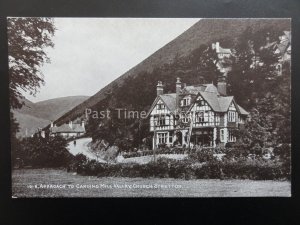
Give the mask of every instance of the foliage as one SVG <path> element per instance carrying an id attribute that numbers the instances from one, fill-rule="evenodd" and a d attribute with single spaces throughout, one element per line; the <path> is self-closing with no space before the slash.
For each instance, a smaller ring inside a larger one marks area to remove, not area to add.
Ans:
<path id="1" fill-rule="evenodd" d="M 13 166 L 21 166 L 19 167 L 27 166 L 39 168 L 52 167 L 52 168 L 59 167 L 66 167 L 70 162 L 73 156 L 70 154 L 66 148 L 67 146 L 67 141 L 63 138 L 58 136 L 56 137 L 44 138 L 36 137 L 32 137 L 21 140 L 17 140 L 17 142 L 12 145 L 12 158 Z"/>
<path id="2" fill-rule="evenodd" d="M 263 180 L 290 179 L 290 170 L 283 166 L 282 161 L 270 160 L 263 160 L 262 158 L 254 159 L 241 158 L 238 160 L 213 160 L 202 163 L 194 161 L 190 159 L 182 160 L 175 160 L 164 158 L 160 158 L 155 162 L 151 162 L 147 164 L 123 163 L 125 164 L 109 164 L 99 163 L 94 160 L 84 162 L 78 167 L 77 172 L 82 175 L 105 177 L 111 176 L 122 177 L 151 177 L 168 178 L 191 179 L 244 179 Z"/>
<path id="3" fill-rule="evenodd" d="M 234 95 L 237 102 L 250 111 L 251 120 L 247 122 L 244 130 L 238 134 L 244 143 L 251 147 L 251 148 L 258 143 L 262 146 L 265 142 L 282 143 L 290 143 L 290 120 L 291 116 L 290 91 L 290 65 L 287 61 L 283 66 L 283 72 L 281 76 L 278 75 L 275 66 L 279 60 L 279 56 L 274 53 L 274 44 L 278 43 L 278 38 L 281 31 L 277 30 L 273 27 L 269 27 L 254 33 L 251 29 L 247 29 L 239 38 L 235 46 L 235 59 L 231 66 L 232 70 L 228 73 L 229 93 Z"/>
<path id="4" fill-rule="evenodd" d="M 204 162 L 212 161 L 214 160 L 213 151 L 210 150 L 212 149 L 208 149 L 202 148 L 204 149 L 198 150 L 196 152 L 189 155 L 191 159 L 193 159 L 201 163 Z"/>
<path id="5" fill-rule="evenodd" d="M 290 161 L 291 159 L 291 145 L 289 144 L 282 144 L 280 145 L 275 147 L 274 150 L 274 155 L 279 157 L 282 160 L 286 161 Z"/>
<path id="6" fill-rule="evenodd" d="M 50 61 L 46 54 L 45 48 L 54 46 L 54 45 L 51 39 L 54 34 L 55 30 L 53 19 L 37 17 L 33 18 L 28 17 L 24 18 L 8 18 L 7 23 L 8 46 L 9 66 L 9 73 L 10 79 L 9 83 L 10 95 L 10 104 L 12 108 L 19 108 L 23 105 L 20 100 L 22 97 L 21 91 L 29 91 L 30 94 L 35 94 L 40 85 L 44 83 L 43 75 L 40 69 L 40 67 L 45 63 Z"/>
<path id="7" fill-rule="evenodd" d="M 170 148 L 167 147 L 163 148 L 159 148 L 155 150 L 155 154 L 183 154 L 188 152 L 184 149 L 180 148 Z M 121 155 L 125 158 L 139 157 L 143 156 L 152 155 L 154 154 L 154 151 L 152 150 L 145 150 L 143 151 L 137 151 L 125 152 Z"/>

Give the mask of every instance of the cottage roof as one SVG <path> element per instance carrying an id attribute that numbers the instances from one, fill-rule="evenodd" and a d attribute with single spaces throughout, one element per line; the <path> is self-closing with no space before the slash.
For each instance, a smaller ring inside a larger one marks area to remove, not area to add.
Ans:
<path id="1" fill-rule="evenodd" d="M 80 124 L 74 124 L 74 122 L 70 128 L 69 124 L 64 124 L 60 126 L 57 127 L 55 126 L 51 128 L 50 128 L 52 133 L 80 133 L 85 132 L 85 128 Z"/>

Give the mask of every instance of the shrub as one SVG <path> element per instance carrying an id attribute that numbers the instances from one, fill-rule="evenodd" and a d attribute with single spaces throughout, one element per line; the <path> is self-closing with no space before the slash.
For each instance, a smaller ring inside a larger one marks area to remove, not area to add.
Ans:
<path id="1" fill-rule="evenodd" d="M 162 178 L 199 179 L 250 179 L 259 180 L 290 179 L 290 170 L 280 160 L 265 160 L 262 158 L 257 158 L 251 159 L 244 157 L 238 158 L 234 160 L 230 159 L 225 159 L 221 161 L 211 159 L 208 161 L 204 161 L 205 157 L 211 157 L 210 153 L 206 156 L 204 152 L 199 152 L 193 157 L 182 160 L 177 160 L 164 158 L 160 158 L 155 162 L 149 162 L 151 163 L 141 165 L 133 163 L 121 164 L 111 164 L 99 163 L 94 160 L 90 161 L 80 161 L 80 169 L 77 169 L 78 173 L 84 175 L 91 175 L 100 177 L 111 176 L 136 177 L 157 177 Z"/>
<path id="2" fill-rule="evenodd" d="M 14 154 L 13 155 L 14 159 L 11 161 L 15 162 L 18 160 L 23 162 L 18 165 L 25 166 L 29 166 L 37 168 L 51 168 L 66 167 L 72 162 L 73 156 L 67 149 L 67 141 L 63 138 L 58 136 L 56 137 L 45 138 L 35 137 L 27 138 L 23 140 L 18 142 L 18 145 L 16 149 L 13 149 Z"/>
<path id="3" fill-rule="evenodd" d="M 223 158 L 227 160 L 234 160 L 238 159 L 245 158 L 249 155 L 249 150 L 242 148 L 236 147 L 233 147 L 229 148 L 225 148 L 223 151 L 223 152 L 225 155 Z"/>
<path id="4" fill-rule="evenodd" d="M 277 156 L 282 160 L 286 161 L 290 161 L 291 157 L 291 148 L 290 144 L 281 144 L 275 147 L 273 152 L 275 156 Z"/>
<path id="5" fill-rule="evenodd" d="M 251 154 L 260 155 L 262 155 L 263 151 L 262 147 L 261 147 L 260 143 L 256 142 L 258 143 L 256 143 L 252 146 L 250 150 Z"/>
<path id="6" fill-rule="evenodd" d="M 194 153 L 192 153 L 189 155 L 190 159 L 200 162 L 205 162 L 212 161 L 214 160 L 213 151 L 210 149 L 201 148 L 203 149 L 199 150 L 198 150 Z"/>

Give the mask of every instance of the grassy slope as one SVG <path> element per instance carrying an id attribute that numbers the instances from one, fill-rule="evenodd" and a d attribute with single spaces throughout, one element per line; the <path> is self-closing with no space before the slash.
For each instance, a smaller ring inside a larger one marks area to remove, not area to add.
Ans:
<path id="1" fill-rule="evenodd" d="M 17 137 L 22 137 L 26 136 L 26 127 L 27 129 L 27 135 L 29 136 L 35 133 L 37 129 L 38 128 L 42 128 L 46 126 L 50 123 L 50 120 L 47 120 L 32 116 L 31 115 L 23 114 L 19 112 L 15 111 L 14 114 L 15 117 L 19 124 L 20 129 L 18 133 L 17 132 Z"/>
<path id="2" fill-rule="evenodd" d="M 90 97 L 86 96 L 70 96 L 68 97 L 64 97 L 52 99 L 47 100 L 34 103 L 31 102 L 28 104 L 29 101 L 25 101 L 25 105 L 21 108 L 23 109 L 18 110 L 20 113 L 29 115 L 44 119 L 50 120 L 54 120 L 58 118 L 76 106 L 84 101 Z"/>
<path id="3" fill-rule="evenodd" d="M 173 61 L 176 56 L 188 56 L 193 50 L 197 48 L 202 44 L 218 41 L 226 37 L 233 39 L 243 32 L 250 25 L 255 31 L 267 26 L 276 26 L 283 30 L 290 28 L 290 21 L 286 19 L 274 19 L 270 20 L 254 19 L 202 19 L 186 31 L 173 40 L 140 63 L 103 88 L 97 93 L 58 119 L 56 122 L 60 124 L 80 116 L 84 113 L 85 108 L 90 108 L 105 98 L 105 94 L 109 92 L 115 84 L 121 85 L 126 77 L 136 77 L 140 72 L 145 71 L 151 72 L 154 68 Z"/>
<path id="4" fill-rule="evenodd" d="M 178 179 L 140 178 L 128 178 L 114 177 L 100 178 L 85 176 L 74 175 L 61 170 L 45 169 L 25 169 L 21 170 L 14 170 L 12 174 L 12 192 L 14 197 L 238 197 L 261 196 L 291 196 L 291 184 L 287 181 L 263 181 L 241 180 L 182 180 Z M 71 189 L 67 188 L 63 189 L 36 189 L 29 186 L 36 184 L 73 184 L 75 187 Z M 137 185 L 156 185 L 161 188 L 137 188 Z M 135 185 L 136 188 L 117 188 L 113 185 Z M 79 188 L 81 185 L 98 185 L 102 188 Z"/>
<path id="5" fill-rule="evenodd" d="M 20 126 L 20 132 L 16 135 L 20 137 L 25 136 L 26 132 L 26 127 L 29 135 L 33 134 L 37 128 L 43 128 L 48 125 L 49 125 L 51 121 L 55 120 L 79 104 L 86 100 L 89 96 L 71 96 L 69 97 L 65 97 L 52 99 L 34 103 L 26 99 L 23 100 L 25 104 L 22 108 L 18 110 L 14 110 L 14 114 Z"/>

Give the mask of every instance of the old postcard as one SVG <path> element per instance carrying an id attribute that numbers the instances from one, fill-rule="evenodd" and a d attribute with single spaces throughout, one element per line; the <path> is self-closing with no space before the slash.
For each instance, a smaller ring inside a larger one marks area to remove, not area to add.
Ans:
<path id="1" fill-rule="evenodd" d="M 291 197 L 291 20 L 287 18 L 268 19 L 260 18 L 239 19 L 173 18 L 75 18 L 7 17 L 10 103 L 11 112 L 12 174 L 12 198 L 50 197 L 255 197 Z"/>

